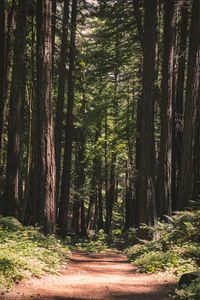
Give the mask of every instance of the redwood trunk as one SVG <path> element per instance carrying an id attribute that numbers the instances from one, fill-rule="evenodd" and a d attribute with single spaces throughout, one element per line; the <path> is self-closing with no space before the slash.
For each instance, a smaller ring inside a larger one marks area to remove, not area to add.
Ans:
<path id="1" fill-rule="evenodd" d="M 70 193 L 71 171 L 72 145 L 73 137 L 73 118 L 74 96 L 74 84 L 75 80 L 74 76 L 75 68 L 75 49 L 76 51 L 75 44 L 76 40 L 77 6 L 77 0 L 73 0 L 72 5 L 71 28 L 70 42 L 69 65 L 68 93 L 67 113 L 66 118 L 65 141 L 64 157 L 62 178 L 61 191 L 59 209 L 59 217 L 58 222 L 60 233 L 62 236 L 66 235 L 67 231 L 68 212 L 68 208 L 70 199 Z"/>
<path id="2" fill-rule="evenodd" d="M 162 73 L 162 77 L 161 88 L 162 92 L 161 107 L 161 129 L 159 167 L 158 192 L 158 204 L 159 216 L 163 218 L 163 215 L 170 215 L 172 206 L 172 113 L 173 91 L 173 82 L 174 48 L 174 6 L 175 2 L 172 0 L 165 0 L 164 5 L 164 21 L 163 44 L 163 52 Z"/>
<path id="3" fill-rule="evenodd" d="M 39 220 L 45 232 L 50 233 L 55 233 L 55 220 L 56 222 L 55 213 L 55 159 L 54 145 L 53 132 L 53 118 L 52 114 L 53 110 L 52 103 L 52 39 L 51 28 L 52 2 L 49 0 L 38 0 L 37 3 L 37 77 L 37 84 L 38 126 L 38 132 L 35 138 L 38 139 L 37 145 L 38 147 L 36 150 L 38 153 L 39 164 L 37 164 L 37 173 L 39 176 L 39 194 L 40 216 Z"/>
<path id="4" fill-rule="evenodd" d="M 143 51 L 144 55 L 143 62 L 143 90 L 141 112 L 141 125 L 140 144 L 139 167 L 139 182 L 137 202 L 139 206 L 139 223 L 150 224 L 154 224 L 155 212 L 155 167 L 154 122 L 154 91 L 155 69 L 156 32 L 157 6 L 157 0 L 145 0 L 144 5 L 145 9 L 144 26 L 144 44 Z M 145 238 L 144 232 L 140 231 L 140 236 Z"/>
<path id="5" fill-rule="evenodd" d="M 194 147 L 195 141 L 196 125 L 197 109 L 199 105 L 200 90 L 200 33 L 200 0 L 193 0 L 192 13 L 189 45 L 188 64 L 186 95 L 185 109 L 184 126 L 183 138 L 182 151 L 181 164 L 179 184 L 178 191 L 178 203 L 179 209 L 184 209 L 189 204 L 189 200 L 191 199 L 193 190 L 194 168 Z"/>
<path id="6" fill-rule="evenodd" d="M 67 71 L 66 71 L 67 49 L 68 26 L 69 18 L 69 6 L 70 2 L 69 0 L 65 0 L 64 3 L 63 19 L 62 32 L 61 49 L 59 67 L 58 90 L 58 92 L 56 110 L 55 134 L 55 146 L 56 168 L 56 194 L 57 206 L 59 205 L 60 185 L 61 162 L 61 152 L 62 144 L 63 122 L 63 116 L 64 100 L 66 84 Z"/>
<path id="7" fill-rule="evenodd" d="M 13 65 L 11 87 L 9 109 L 9 120 L 8 137 L 7 160 L 7 174 L 6 178 L 5 201 L 5 209 L 4 213 L 7 215 L 11 215 L 17 217 L 19 212 L 19 179 L 20 157 L 20 112 L 22 100 L 24 93 L 24 67 L 25 52 L 26 30 L 26 24 L 27 2 L 26 0 L 21 0 L 18 5 L 16 30 L 15 37 Z"/>

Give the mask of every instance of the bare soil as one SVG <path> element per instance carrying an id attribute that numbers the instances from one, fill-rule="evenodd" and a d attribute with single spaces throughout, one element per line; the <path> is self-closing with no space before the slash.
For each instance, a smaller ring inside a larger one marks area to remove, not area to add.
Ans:
<path id="1" fill-rule="evenodd" d="M 174 286 L 174 279 L 164 274 L 139 274 L 136 267 L 129 263 L 126 256 L 119 252 L 106 252 L 102 254 L 96 254 L 81 252 L 74 252 L 70 258 L 70 262 L 67 267 L 61 271 L 59 276 L 47 275 L 39 279 L 33 278 L 27 281 L 15 285 L 12 291 L 6 295 L 0 297 L 0 299 L 12 300 L 17 299 L 38 299 L 42 300 L 73 299 L 83 299 L 87 300 L 92 299 L 97 299 L 101 300 L 105 299 L 109 300 L 113 299 L 140 300 L 167 300 L 171 299 L 168 295 Z"/>

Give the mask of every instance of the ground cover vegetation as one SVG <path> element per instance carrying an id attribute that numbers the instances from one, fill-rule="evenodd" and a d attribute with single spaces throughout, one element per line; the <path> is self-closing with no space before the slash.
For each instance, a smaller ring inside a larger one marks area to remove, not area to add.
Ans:
<path id="1" fill-rule="evenodd" d="M 26 227 L 21 231 L 13 229 L 13 235 L 19 235 L 23 245 L 23 232 L 31 233 L 35 226 L 40 228 L 37 234 L 57 234 L 64 240 L 81 248 L 100 251 L 111 245 L 123 248 L 130 243 L 140 243 L 127 251 L 140 269 L 146 272 L 174 270 L 177 274 L 198 269 L 199 245 L 198 233 L 199 219 L 198 200 L 200 193 L 200 47 L 200 0 L 97 0 L 0 0 L 0 7 L 0 213 L 2 217 L 13 217 Z M 12 231 L 2 227 L 2 240 L 6 229 L 12 236 Z M 143 245 L 139 242 L 151 240 Z M 195 294 L 198 284 L 194 283 Z M 9 244 L 1 243 L 8 249 Z M 2 271 L 5 266 L 2 260 Z M 46 241 L 51 240 L 49 235 Z"/>

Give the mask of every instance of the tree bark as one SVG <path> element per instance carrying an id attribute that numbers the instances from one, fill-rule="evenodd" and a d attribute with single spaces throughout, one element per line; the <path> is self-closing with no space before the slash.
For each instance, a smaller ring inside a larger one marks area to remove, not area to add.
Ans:
<path id="1" fill-rule="evenodd" d="M 137 201 L 139 205 L 139 223 L 154 224 L 155 214 L 155 156 L 154 133 L 154 92 L 155 70 L 155 61 L 156 39 L 157 0 L 145 0 L 144 5 L 145 10 L 144 23 L 144 44 L 143 50 L 144 54 L 143 63 L 143 86 L 142 101 L 141 118 L 142 122 L 140 139 L 139 174 L 139 180 L 138 195 Z M 140 229 L 139 234 L 142 238 L 146 237 L 144 231 Z"/>
<path id="2" fill-rule="evenodd" d="M 178 55 L 178 65 L 177 76 L 176 93 L 175 100 L 173 128 L 173 175 L 172 179 L 173 183 L 172 204 L 172 210 L 175 211 L 178 209 L 177 204 L 177 197 L 178 179 L 180 171 L 181 160 L 182 144 L 183 122 L 183 109 L 184 97 L 185 75 L 185 67 L 187 50 L 188 22 L 188 4 L 186 0 L 183 3 L 181 10 L 180 38 L 179 42 Z"/>
<path id="3" fill-rule="evenodd" d="M 56 168 L 56 195 L 57 209 L 59 205 L 60 188 L 60 184 L 61 162 L 61 150 L 62 142 L 63 124 L 63 120 L 64 112 L 63 114 L 65 92 L 67 72 L 66 70 L 67 50 L 68 27 L 69 17 L 69 8 L 70 0 L 65 0 L 64 3 L 63 17 L 62 32 L 61 49 L 59 67 L 58 88 L 58 92 L 56 110 L 55 133 L 55 146 Z"/>
<path id="4" fill-rule="evenodd" d="M 172 114 L 173 92 L 173 77 L 174 55 L 174 6 L 175 2 L 172 0 L 165 0 L 164 5 L 164 21 L 163 44 L 163 50 L 162 73 L 162 77 L 161 88 L 162 92 L 161 109 L 161 127 L 160 150 L 159 164 L 158 197 L 158 212 L 160 217 L 163 217 L 163 215 L 170 215 L 172 206 L 172 139 Z"/>
<path id="5" fill-rule="evenodd" d="M 56 219 L 55 210 L 55 171 L 56 173 L 55 164 L 54 139 L 53 136 L 53 118 L 52 114 L 53 110 L 52 103 L 52 39 L 51 28 L 52 2 L 49 0 L 37 0 L 37 95 L 38 131 L 35 137 L 38 141 L 36 150 L 38 159 L 37 168 L 36 170 L 39 177 L 38 187 L 39 189 L 39 201 L 40 211 L 38 212 L 40 215 L 39 222 L 45 233 L 55 233 L 55 223 Z"/>
<path id="6" fill-rule="evenodd" d="M 181 165 L 179 182 L 178 191 L 178 205 L 179 209 L 184 209 L 189 204 L 189 200 L 191 199 L 193 190 L 194 168 L 194 143 L 195 139 L 196 125 L 197 109 L 199 105 L 200 97 L 200 34 L 199 36 L 200 28 L 200 0 L 193 0 L 191 24 L 189 45 L 188 64 L 187 78 L 186 97 L 185 108 L 184 127 L 182 149 Z"/>
<path id="7" fill-rule="evenodd" d="M 75 45 L 76 39 L 77 10 L 77 0 L 73 0 L 72 5 L 71 27 L 70 42 L 69 65 L 68 93 L 67 113 L 66 118 L 65 141 L 64 157 L 62 178 L 61 191 L 59 209 L 59 214 L 58 223 L 61 236 L 65 236 L 67 232 L 68 209 L 70 197 L 71 165 L 72 148 L 73 132 L 73 118 L 74 96 L 74 84 L 75 80 L 74 76 L 75 68 L 75 57 L 76 49 Z"/>
<path id="8" fill-rule="evenodd" d="M 27 0 L 21 0 L 18 5 L 17 14 L 17 20 L 15 37 L 13 65 L 11 87 L 10 99 L 9 108 L 8 137 L 7 160 L 7 174 L 6 178 L 5 199 L 5 203 L 4 209 L 5 209 L 4 213 L 7 215 L 11 215 L 17 217 L 19 212 L 19 179 L 20 157 L 20 113 L 21 105 L 25 87 L 24 82 L 24 70 L 25 66 L 24 64 L 25 54 L 26 36 Z"/>

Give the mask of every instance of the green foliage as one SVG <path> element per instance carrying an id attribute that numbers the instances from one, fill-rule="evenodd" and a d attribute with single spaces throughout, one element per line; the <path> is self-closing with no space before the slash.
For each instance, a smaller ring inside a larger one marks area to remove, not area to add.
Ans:
<path id="1" fill-rule="evenodd" d="M 200 298 L 200 280 L 199 278 L 195 280 L 189 286 L 184 289 L 176 289 L 175 292 L 174 298 L 179 299 L 195 300 L 199 300 Z"/>
<path id="2" fill-rule="evenodd" d="M 167 271 L 177 275 L 187 272 L 198 270 L 200 258 L 200 247 L 199 242 L 200 238 L 199 234 L 200 218 L 200 211 L 190 210 L 192 211 L 177 212 L 171 217 L 166 217 L 168 222 L 158 222 L 156 226 L 150 229 L 154 238 L 152 241 L 145 241 L 144 244 L 138 244 L 126 249 L 126 252 L 133 263 L 138 266 L 141 272 L 148 272 Z"/>
<path id="3" fill-rule="evenodd" d="M 15 218 L 9 217 L 0 217 L 0 291 L 2 292 L 11 287 L 14 282 L 31 276 L 39 276 L 47 272 L 54 272 L 65 263 L 67 255 L 69 254 L 69 248 L 53 236 L 46 236 L 41 233 L 38 228 L 28 227 L 23 227 Z"/>
<path id="4" fill-rule="evenodd" d="M 100 230 L 97 232 L 90 230 L 87 238 L 79 238 L 75 237 L 72 239 L 71 240 L 70 244 L 71 250 L 78 250 L 82 251 L 100 253 L 98 252 L 103 252 L 109 249 L 111 246 L 112 237 L 104 233 L 104 230 Z"/>

